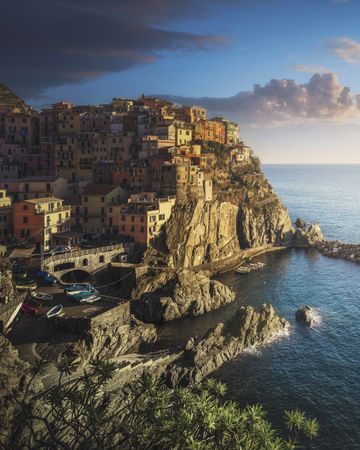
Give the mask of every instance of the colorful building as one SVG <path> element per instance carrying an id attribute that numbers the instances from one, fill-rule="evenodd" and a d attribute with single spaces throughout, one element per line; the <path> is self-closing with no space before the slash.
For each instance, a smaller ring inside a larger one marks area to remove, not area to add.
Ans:
<path id="1" fill-rule="evenodd" d="M 127 203 L 116 207 L 108 206 L 108 221 L 107 226 L 112 232 L 132 238 L 136 242 L 148 246 L 160 232 L 162 227 L 170 217 L 172 209 L 176 201 L 176 197 L 168 197 L 155 199 L 154 193 L 145 193 L 138 196 L 132 196 Z"/>
<path id="2" fill-rule="evenodd" d="M 53 239 L 57 234 L 70 230 L 70 218 L 71 210 L 70 206 L 64 205 L 62 199 L 54 197 L 49 198 L 42 198 L 32 199 L 16 202 L 13 206 L 13 235 L 30 242 L 35 243 L 43 247 L 44 251 L 49 250 L 52 245 Z"/>
<path id="3" fill-rule="evenodd" d="M 12 235 L 12 221 L 13 217 L 12 204 L 11 198 L 7 194 L 6 190 L 2 189 L 0 191 L 0 242 L 5 243 L 8 238 Z"/>

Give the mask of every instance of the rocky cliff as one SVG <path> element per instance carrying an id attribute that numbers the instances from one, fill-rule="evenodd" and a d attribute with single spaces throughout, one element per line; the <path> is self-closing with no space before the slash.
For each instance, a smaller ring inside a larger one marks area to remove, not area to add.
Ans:
<path id="1" fill-rule="evenodd" d="M 248 348 L 269 342 L 276 337 L 287 332 L 290 326 L 288 322 L 283 318 L 279 317 L 271 305 L 263 305 L 259 313 L 252 307 L 243 307 L 225 324 L 220 323 L 207 334 L 203 339 L 198 342 L 191 340 L 187 343 L 184 354 L 181 359 L 175 362 L 169 369 L 167 373 L 167 378 L 171 385 L 180 384 L 196 383 L 200 381 L 209 374 L 214 371 L 226 362 L 236 357 Z"/>
<path id="2" fill-rule="evenodd" d="M 194 317 L 219 308 L 227 303 L 234 301 L 235 295 L 231 289 L 216 280 L 212 280 L 203 272 L 194 272 L 186 269 L 175 274 L 170 271 L 162 271 L 153 276 L 151 275 L 142 280 L 133 296 L 139 300 L 132 302 L 133 310 L 137 317 L 147 322 L 152 322 L 169 321 L 187 316 Z"/>
<path id="3" fill-rule="evenodd" d="M 255 247 L 291 239 L 293 230 L 290 217 L 286 209 L 276 195 L 259 167 L 256 159 L 252 159 L 247 166 L 234 167 L 223 158 L 216 163 L 209 171 L 214 184 L 214 196 L 213 201 L 205 201 L 201 199 L 193 199 L 185 203 L 179 202 L 175 205 L 172 215 L 165 225 L 162 233 L 145 255 L 145 262 L 155 264 L 160 262 L 170 267 L 183 268 L 220 261 L 238 254 L 241 249 Z"/>

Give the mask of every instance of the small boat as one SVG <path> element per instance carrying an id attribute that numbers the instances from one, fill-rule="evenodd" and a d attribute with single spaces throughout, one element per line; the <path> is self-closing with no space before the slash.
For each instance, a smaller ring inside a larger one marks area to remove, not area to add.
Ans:
<path id="1" fill-rule="evenodd" d="M 241 266 L 236 269 L 235 270 L 236 273 L 243 274 L 250 273 L 250 268 L 246 267 L 241 267 Z"/>
<path id="2" fill-rule="evenodd" d="M 53 297 L 53 295 L 40 292 L 34 292 L 31 294 L 32 298 L 33 298 L 40 301 L 48 302 L 52 301 Z"/>
<path id="3" fill-rule="evenodd" d="M 37 306 L 26 303 L 23 303 L 21 306 L 21 311 L 26 314 L 33 315 L 37 314 L 39 309 L 38 308 Z"/>
<path id="4" fill-rule="evenodd" d="M 101 300 L 101 297 L 99 296 L 93 295 L 89 295 L 91 296 L 80 299 L 80 303 L 83 304 L 91 304 L 96 302 L 97 301 Z"/>
<path id="5" fill-rule="evenodd" d="M 68 295 L 72 295 L 80 293 L 86 291 L 91 291 L 95 289 L 90 283 L 83 283 L 81 284 L 75 284 L 64 288 L 64 290 Z"/>
<path id="6" fill-rule="evenodd" d="M 58 284 L 57 283 L 57 279 L 52 275 L 48 273 L 46 273 L 46 275 L 44 277 L 44 281 L 49 284 L 52 285 Z"/>
<path id="7" fill-rule="evenodd" d="M 83 299 L 88 298 L 97 294 L 98 294 L 98 291 L 95 289 L 94 289 L 87 291 L 88 290 L 77 292 L 68 292 L 67 295 L 71 298 L 75 300 L 79 300 Z"/>
<path id="8" fill-rule="evenodd" d="M 37 288 L 37 285 L 35 281 L 34 280 L 24 279 L 16 279 L 15 281 L 15 285 L 16 289 L 20 290 L 24 290 L 28 289 L 33 290 Z"/>
<path id="9" fill-rule="evenodd" d="M 40 270 L 37 272 L 37 276 L 40 277 L 44 278 L 45 277 L 49 275 L 51 275 L 46 271 Z"/>
<path id="10" fill-rule="evenodd" d="M 63 308 L 63 305 L 60 304 L 50 309 L 46 314 L 47 318 L 50 318 L 58 315 L 62 312 Z"/>

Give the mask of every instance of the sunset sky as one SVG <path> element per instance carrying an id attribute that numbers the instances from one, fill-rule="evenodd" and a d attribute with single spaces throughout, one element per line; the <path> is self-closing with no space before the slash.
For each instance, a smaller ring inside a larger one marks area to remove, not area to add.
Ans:
<path id="1" fill-rule="evenodd" d="M 212 114 L 228 116 L 240 123 L 242 136 L 252 147 L 265 163 L 360 163 L 360 2 L 355 0 L 100 0 L 6 0 L 2 4 L 0 19 L 1 58 L 0 79 L 38 109 L 61 99 L 79 103 L 105 103 L 115 96 L 135 97 L 141 94 L 168 96 L 179 103 L 195 103 L 208 107 Z"/>

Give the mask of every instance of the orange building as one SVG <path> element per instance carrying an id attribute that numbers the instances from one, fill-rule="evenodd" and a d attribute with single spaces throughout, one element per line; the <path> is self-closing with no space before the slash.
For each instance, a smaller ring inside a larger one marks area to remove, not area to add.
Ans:
<path id="1" fill-rule="evenodd" d="M 13 204 L 13 235 L 21 238 L 25 238 L 32 242 L 42 246 L 45 251 L 51 247 L 53 238 L 58 234 L 69 231 L 70 227 L 70 218 L 71 210 L 70 206 L 63 205 L 63 200 L 55 197 L 50 198 L 41 198 L 21 201 Z"/>
<path id="2" fill-rule="evenodd" d="M 132 196 L 127 204 L 120 205 L 115 207 L 109 206 L 107 211 L 108 221 L 108 226 L 112 233 L 116 233 L 130 237 L 136 242 L 148 246 L 159 233 L 162 227 L 169 218 L 173 207 L 176 201 L 176 197 L 170 197 L 155 199 L 154 193 L 144 193 L 137 196 Z"/>

